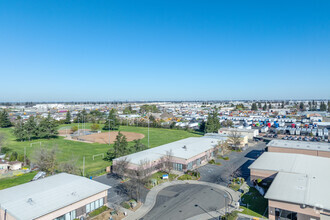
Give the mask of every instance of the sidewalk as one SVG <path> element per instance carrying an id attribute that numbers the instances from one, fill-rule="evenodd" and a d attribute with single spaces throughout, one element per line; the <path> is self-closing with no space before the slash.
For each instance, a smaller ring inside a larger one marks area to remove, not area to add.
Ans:
<path id="1" fill-rule="evenodd" d="M 177 181 L 167 182 L 159 185 L 151 189 L 147 194 L 145 203 L 134 213 L 129 213 L 125 220 L 136 220 L 141 218 L 147 214 L 154 206 L 156 202 L 157 194 L 163 189 L 169 186 L 181 184 L 197 184 L 210 186 L 226 192 L 228 195 L 230 199 L 229 210 L 233 210 L 233 207 L 235 207 L 235 203 L 239 200 L 240 196 L 239 198 L 240 193 L 233 190 L 229 188 L 216 184 L 206 182 L 191 180 L 187 180 L 183 181 Z M 215 216 L 219 216 L 219 215 L 224 213 L 224 208 L 221 209 L 213 212 L 209 212 L 211 214 L 205 213 L 195 217 L 200 217 L 197 219 L 208 219 L 212 216 L 209 215 Z M 191 220 L 196 219 L 194 216 Z"/>

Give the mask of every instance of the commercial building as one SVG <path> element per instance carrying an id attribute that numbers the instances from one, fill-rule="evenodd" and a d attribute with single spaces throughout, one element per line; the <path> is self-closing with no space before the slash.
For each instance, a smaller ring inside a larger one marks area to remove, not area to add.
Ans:
<path id="1" fill-rule="evenodd" d="M 269 220 L 282 219 L 287 219 L 308 220 L 312 219 L 319 220 L 330 220 L 330 190 L 328 186 L 330 179 L 330 173 L 326 171 L 330 164 L 330 159 L 328 158 L 299 154 L 282 153 L 272 152 L 266 152 L 259 157 L 249 168 L 251 173 L 251 181 L 258 179 L 273 181 L 265 195 L 268 200 Z"/>
<path id="2" fill-rule="evenodd" d="M 267 148 L 268 148 L 268 152 L 272 152 L 291 153 L 309 155 L 324 157 L 330 158 L 330 143 L 310 142 L 299 141 L 281 140 L 273 140 L 268 143 Z"/>
<path id="3" fill-rule="evenodd" d="M 247 136 L 248 138 L 248 140 L 252 141 L 254 137 L 258 136 L 259 134 L 259 130 L 257 129 L 252 129 L 236 128 L 220 128 L 218 132 L 220 134 L 226 135 L 230 135 L 233 131 L 239 132 L 241 136 Z"/>
<path id="4" fill-rule="evenodd" d="M 174 170 L 182 172 L 194 169 L 206 163 L 210 160 L 215 157 L 216 151 L 218 150 L 217 146 L 219 139 L 214 138 L 210 137 L 191 137 L 177 141 L 157 147 L 149 149 L 142 151 L 118 158 L 113 160 L 113 170 L 116 170 L 116 165 L 118 165 L 121 160 L 126 160 L 129 162 L 128 167 L 131 170 L 136 170 L 143 165 L 143 169 L 148 169 L 148 172 L 151 173 L 157 172 L 163 168 L 163 159 L 170 153 L 170 162 L 172 165 Z"/>
<path id="5" fill-rule="evenodd" d="M 85 216 L 90 212 L 106 204 L 107 200 L 109 186 L 100 183 L 83 177 L 64 173 L 62 173 L 34 181 L 6 189 L 0 191 L 0 220 L 48 220 L 52 219 L 59 220 L 71 220 Z"/>

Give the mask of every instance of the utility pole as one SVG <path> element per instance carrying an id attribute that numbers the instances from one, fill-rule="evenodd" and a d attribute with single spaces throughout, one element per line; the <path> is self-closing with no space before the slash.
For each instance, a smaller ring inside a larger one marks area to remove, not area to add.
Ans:
<path id="1" fill-rule="evenodd" d="M 148 150 L 149 148 L 149 122 L 150 114 L 148 114 Z"/>
<path id="2" fill-rule="evenodd" d="M 83 158 L 83 176 L 85 176 L 85 155 Z"/>

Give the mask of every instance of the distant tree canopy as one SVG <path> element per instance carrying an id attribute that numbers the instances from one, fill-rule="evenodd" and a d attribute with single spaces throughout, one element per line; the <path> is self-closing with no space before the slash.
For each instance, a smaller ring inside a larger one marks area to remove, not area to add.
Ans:
<path id="1" fill-rule="evenodd" d="M 320 111 L 327 111 L 327 104 L 326 106 L 325 102 L 321 102 L 320 107 Z"/>
<path id="2" fill-rule="evenodd" d="M 218 109 L 215 107 L 212 112 L 211 111 L 208 115 L 207 121 L 205 127 L 205 132 L 208 133 L 217 133 L 219 129 L 221 126 L 218 116 Z"/>
<path id="3" fill-rule="evenodd" d="M 143 114 L 145 114 L 149 112 L 152 113 L 158 113 L 161 111 L 155 106 L 157 105 L 142 105 L 140 108 L 140 112 Z"/>
<path id="4" fill-rule="evenodd" d="M 237 110 L 244 110 L 245 108 L 244 104 L 237 104 L 235 108 Z"/>
<path id="5" fill-rule="evenodd" d="M 251 110 L 256 111 L 258 110 L 257 104 L 255 103 L 253 103 L 251 109 Z"/>
<path id="6" fill-rule="evenodd" d="M 115 109 L 111 109 L 107 118 L 104 124 L 103 130 L 118 130 L 119 128 L 119 121 L 116 115 L 116 113 Z"/>
<path id="7" fill-rule="evenodd" d="M 123 112 L 125 114 L 133 114 L 137 113 L 137 111 L 132 109 L 132 106 L 130 105 L 124 109 Z"/>
<path id="8" fill-rule="evenodd" d="M 66 116 L 66 118 L 64 122 L 66 124 L 71 124 L 71 116 L 70 111 L 67 111 Z"/>
<path id="9" fill-rule="evenodd" d="M 9 116 L 8 112 L 4 109 L 1 113 L 0 111 L 0 127 L 3 128 L 9 127 L 13 125 L 12 124 L 9 118 Z"/>
<path id="10" fill-rule="evenodd" d="M 57 127 L 57 123 L 51 118 L 50 114 L 45 118 L 40 119 L 42 120 L 37 120 L 35 117 L 31 116 L 24 124 L 22 120 L 17 121 L 14 128 L 14 134 L 18 140 L 22 141 L 24 140 L 28 140 L 42 138 L 47 138 L 56 137 L 58 134 Z"/>

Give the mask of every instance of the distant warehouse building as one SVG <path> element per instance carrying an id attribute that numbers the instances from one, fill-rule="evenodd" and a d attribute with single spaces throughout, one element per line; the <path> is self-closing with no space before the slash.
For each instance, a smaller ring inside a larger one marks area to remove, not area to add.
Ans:
<path id="1" fill-rule="evenodd" d="M 326 171 L 330 166 L 330 159 L 328 158 L 298 154 L 267 152 L 263 154 L 249 167 L 252 181 L 259 179 L 272 181 L 270 186 L 264 197 L 268 199 L 268 216 L 270 220 L 280 219 L 315 220 L 330 220 L 330 190 L 328 186 L 330 181 L 330 173 Z"/>
<path id="2" fill-rule="evenodd" d="M 249 141 L 253 140 L 253 138 L 259 135 L 259 131 L 258 129 L 254 129 L 236 128 L 220 128 L 218 131 L 218 133 L 223 135 L 227 135 L 227 136 L 231 134 L 231 133 L 236 131 L 237 132 L 241 134 L 239 135 L 246 136 L 247 136 Z"/>
<path id="3" fill-rule="evenodd" d="M 109 186 L 100 183 L 83 177 L 64 173 L 60 173 L 40 180 L 34 181 L 6 189 L 0 191 L 0 220 L 48 220 L 52 219 L 57 220 L 71 220 L 86 216 L 90 212 L 106 204 L 107 200 Z"/>
<path id="4" fill-rule="evenodd" d="M 268 143 L 267 148 L 268 148 L 268 152 L 292 153 L 310 155 L 330 158 L 330 143 L 312 142 L 295 141 L 285 140 L 273 140 Z"/>
<path id="5" fill-rule="evenodd" d="M 164 165 L 164 158 L 170 158 L 170 162 L 174 170 L 182 172 L 194 169 L 200 166 L 205 164 L 216 156 L 216 152 L 218 151 L 218 147 L 217 147 L 219 139 L 214 138 L 210 137 L 206 138 L 202 137 L 191 137 L 177 141 L 157 147 L 149 149 L 142 151 L 118 158 L 113 160 L 113 169 L 115 173 L 117 168 L 116 165 L 120 166 L 120 161 L 124 160 L 128 161 L 128 170 L 136 170 L 142 167 L 143 165 L 143 169 L 148 170 L 148 173 L 154 173 L 162 169 Z M 170 154 L 170 157 L 167 156 Z"/>

